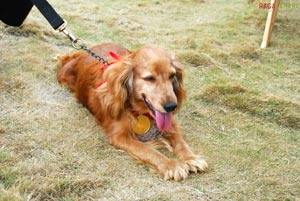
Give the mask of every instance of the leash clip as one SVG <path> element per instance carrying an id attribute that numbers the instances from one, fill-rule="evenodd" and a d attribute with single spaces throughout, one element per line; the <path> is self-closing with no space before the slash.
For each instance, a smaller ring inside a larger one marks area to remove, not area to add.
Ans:
<path id="1" fill-rule="evenodd" d="M 97 55 L 96 53 L 89 49 L 87 47 L 83 41 L 82 39 L 76 37 L 70 32 L 66 29 L 67 23 L 68 22 L 64 20 L 64 21 L 56 30 L 56 31 L 61 32 L 65 35 L 71 40 L 73 48 L 77 50 L 83 50 L 85 51 L 93 57 L 99 61 L 104 65 L 109 65 L 110 63 L 103 58 Z"/>
<path id="2" fill-rule="evenodd" d="M 75 44 L 79 41 L 81 41 L 82 45 L 84 45 L 84 44 L 81 39 L 79 39 L 76 37 L 70 32 L 66 29 L 67 23 L 68 22 L 64 20 L 64 23 L 57 28 L 56 30 L 63 33 L 65 35 L 71 40 L 72 44 L 72 46 L 76 49 L 81 49 L 81 45 L 80 47 L 77 45 Z"/>
<path id="3" fill-rule="evenodd" d="M 56 30 L 63 33 L 64 34 L 71 40 L 73 48 L 77 49 L 78 50 L 83 49 L 84 46 L 85 48 L 85 46 L 84 42 L 80 39 L 76 37 L 70 32 L 66 29 L 67 23 L 68 22 L 64 20 L 64 23 L 57 28 Z M 78 43 L 79 41 L 79 45 Z"/>

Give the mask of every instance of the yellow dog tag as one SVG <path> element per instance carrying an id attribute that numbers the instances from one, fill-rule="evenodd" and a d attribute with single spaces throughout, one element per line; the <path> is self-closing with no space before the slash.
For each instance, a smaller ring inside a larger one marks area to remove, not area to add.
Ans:
<path id="1" fill-rule="evenodd" d="M 135 134 L 140 134 L 138 135 L 144 134 L 149 131 L 150 127 L 151 127 L 151 123 L 148 117 L 144 115 L 140 115 L 134 120 L 133 120 L 131 125 L 132 129 L 133 130 Z"/>

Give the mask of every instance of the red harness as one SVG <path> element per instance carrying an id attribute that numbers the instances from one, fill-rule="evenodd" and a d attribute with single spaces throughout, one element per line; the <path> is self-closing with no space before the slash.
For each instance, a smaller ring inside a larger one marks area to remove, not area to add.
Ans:
<path id="1" fill-rule="evenodd" d="M 149 113 L 142 113 L 143 114 L 142 115 L 146 116 L 151 120 L 155 120 L 151 114 Z M 138 112 L 136 111 L 131 111 L 131 114 L 136 117 L 138 117 L 140 115 L 142 114 Z"/>
<path id="2" fill-rule="evenodd" d="M 103 65 L 100 70 L 104 72 L 105 70 L 113 64 L 119 62 L 121 58 L 120 57 L 120 56 L 113 52 L 109 52 L 110 56 L 114 59 L 114 61 L 106 65 Z M 101 87 L 104 83 L 106 83 L 107 80 L 106 79 L 102 79 L 104 80 L 100 81 L 96 87 L 97 88 Z"/>

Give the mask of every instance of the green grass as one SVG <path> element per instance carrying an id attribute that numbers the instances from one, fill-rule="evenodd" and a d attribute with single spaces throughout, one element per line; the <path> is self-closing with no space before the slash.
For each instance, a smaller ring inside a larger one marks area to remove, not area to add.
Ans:
<path id="1" fill-rule="evenodd" d="M 202 174 L 192 174 L 187 180 L 180 182 L 164 181 L 150 172 L 146 166 L 137 164 L 128 154 L 109 145 L 101 129 L 94 121 L 93 116 L 73 98 L 71 93 L 56 82 L 57 65 L 53 57 L 73 51 L 69 41 L 62 34 L 54 32 L 38 11 L 34 8 L 25 23 L 20 27 L 15 28 L 0 24 L 0 172 L 0 200 L 184 200 L 299 200 L 300 188 L 300 116 L 300 40 L 300 19 L 299 9 L 279 9 L 272 37 L 270 49 L 260 49 L 267 11 L 258 8 L 258 1 L 227 1 L 223 0 L 201 1 L 190 0 L 182 1 L 101 1 L 91 0 L 84 2 L 76 0 L 68 1 L 54 0 L 50 2 L 68 22 L 68 28 L 77 36 L 83 39 L 88 46 L 103 42 L 115 42 L 132 49 L 148 44 L 155 44 L 174 52 L 185 69 L 185 85 L 188 91 L 188 99 L 184 102 L 183 109 L 178 115 L 182 123 L 183 135 L 196 153 L 204 153 L 210 165 L 209 173 Z"/>

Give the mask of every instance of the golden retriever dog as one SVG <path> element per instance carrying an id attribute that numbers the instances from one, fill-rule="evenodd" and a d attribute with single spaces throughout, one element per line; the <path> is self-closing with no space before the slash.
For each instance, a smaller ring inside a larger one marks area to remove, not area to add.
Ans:
<path id="1" fill-rule="evenodd" d="M 207 170 L 208 166 L 203 157 L 194 154 L 182 137 L 179 124 L 175 117 L 174 112 L 179 110 L 186 95 L 186 92 L 183 86 L 183 71 L 174 60 L 173 56 L 160 48 L 152 46 L 145 46 L 135 51 L 131 51 L 121 46 L 110 43 L 96 45 L 90 49 L 111 63 L 108 65 L 104 65 L 85 52 L 80 51 L 60 58 L 61 66 L 58 73 L 58 81 L 62 84 L 67 85 L 75 94 L 77 98 L 95 117 L 98 123 L 103 127 L 109 142 L 116 147 L 126 151 L 140 162 L 149 165 L 152 169 L 166 180 L 172 179 L 179 181 L 187 178 L 190 172 L 202 172 Z M 169 159 L 158 151 L 159 145 L 165 145 L 169 150 L 174 152 L 176 159 Z"/>

